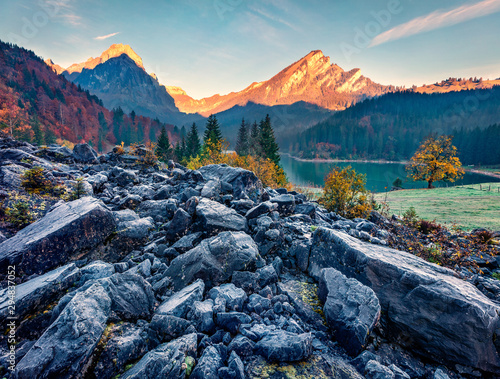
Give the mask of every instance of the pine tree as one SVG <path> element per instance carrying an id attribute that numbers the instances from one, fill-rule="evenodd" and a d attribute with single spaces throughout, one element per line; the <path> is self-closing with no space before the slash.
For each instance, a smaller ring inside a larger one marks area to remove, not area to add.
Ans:
<path id="1" fill-rule="evenodd" d="M 255 120 L 250 131 L 249 148 L 249 154 L 253 156 L 258 156 L 260 155 L 259 142 L 259 128 L 256 121 Z"/>
<path id="2" fill-rule="evenodd" d="M 267 158 L 274 162 L 278 167 L 280 163 L 279 148 L 274 135 L 274 132 L 271 125 L 271 121 L 269 115 L 266 115 L 266 118 L 260 123 L 259 132 L 259 145 L 261 150 L 261 154 L 263 158 Z"/>
<path id="3" fill-rule="evenodd" d="M 237 154 L 241 156 L 245 156 L 249 154 L 249 136 L 247 124 L 246 125 L 245 121 L 243 117 L 238 133 L 238 135 L 235 149 Z"/>
<path id="4" fill-rule="evenodd" d="M 165 127 L 163 126 L 160 133 L 155 151 L 155 153 L 159 160 L 166 163 L 172 156 L 173 150 L 170 144 L 169 138 L 167 133 Z"/>
<path id="5" fill-rule="evenodd" d="M 190 130 L 187 135 L 186 148 L 186 156 L 188 159 L 193 158 L 199 155 L 201 150 L 201 146 L 197 127 L 195 123 L 194 122 Z"/>
<path id="6" fill-rule="evenodd" d="M 43 145 L 44 139 L 43 135 L 43 131 L 41 130 L 40 123 L 38 119 L 39 118 L 35 116 L 33 119 L 32 129 L 34 133 L 34 143 L 38 146 L 39 146 Z"/>
<path id="7" fill-rule="evenodd" d="M 215 115 L 210 115 L 207 121 L 206 128 L 204 135 L 204 142 L 206 145 L 209 140 L 214 145 L 221 141 L 222 141 L 222 135 L 218 121 Z"/>

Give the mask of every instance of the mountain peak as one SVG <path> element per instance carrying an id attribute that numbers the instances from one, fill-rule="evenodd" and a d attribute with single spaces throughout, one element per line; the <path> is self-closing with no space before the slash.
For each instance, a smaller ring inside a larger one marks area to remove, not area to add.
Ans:
<path id="1" fill-rule="evenodd" d="M 125 54 L 133 60 L 139 67 L 144 69 L 142 58 L 128 45 L 123 44 L 114 44 L 110 46 L 107 50 L 102 53 L 100 57 L 101 61 L 100 63 L 103 63 L 108 60 L 112 58 L 118 57 Z"/>
<path id="2" fill-rule="evenodd" d="M 69 75 L 75 72 L 80 73 L 84 69 L 94 69 L 98 65 L 107 61 L 125 54 L 134 61 L 137 66 L 144 70 L 142 59 L 129 45 L 121 44 L 113 44 L 106 50 L 97 58 L 90 57 L 88 60 L 82 63 L 76 63 L 68 67 L 66 70 Z"/>

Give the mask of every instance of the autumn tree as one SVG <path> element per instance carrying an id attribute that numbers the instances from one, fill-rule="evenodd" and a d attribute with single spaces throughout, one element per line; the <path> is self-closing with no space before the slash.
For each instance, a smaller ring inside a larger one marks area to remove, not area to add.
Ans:
<path id="1" fill-rule="evenodd" d="M 409 176 L 415 181 L 423 180 L 427 181 L 429 189 L 434 188 L 433 183 L 437 181 L 448 181 L 452 182 L 457 179 L 463 176 L 464 172 L 461 166 L 461 162 L 457 156 L 457 151 L 456 147 L 452 145 L 453 136 L 430 136 L 423 142 L 411 159 L 410 163 L 406 167 Z"/>
<path id="2" fill-rule="evenodd" d="M 360 217 L 366 218 L 369 214 L 372 208 L 369 198 L 369 194 L 365 187 L 366 181 L 366 176 L 358 173 L 349 166 L 342 169 L 338 167 L 334 167 L 332 171 L 327 176 L 325 180 L 324 193 L 319 202 L 328 210 L 336 213 L 343 217 L 351 218 Z"/>

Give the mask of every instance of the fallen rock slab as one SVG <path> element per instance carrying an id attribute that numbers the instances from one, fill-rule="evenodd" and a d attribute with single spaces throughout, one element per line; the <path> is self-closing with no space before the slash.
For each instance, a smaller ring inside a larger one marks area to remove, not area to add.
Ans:
<path id="1" fill-rule="evenodd" d="M 314 232 L 310 258 L 309 274 L 318 279 L 322 268 L 334 267 L 348 277 L 356 279 L 373 290 L 379 299 L 383 315 L 389 326 L 390 337 L 412 350 L 441 362 L 456 363 L 500 374 L 500 363 L 498 337 L 500 333 L 500 308 L 472 285 L 458 278 L 453 271 L 425 261 L 411 254 L 384 247 L 363 242 L 350 236 L 343 232 L 320 227 Z"/>
<path id="2" fill-rule="evenodd" d="M 112 212 L 105 208 L 101 202 L 95 198 L 85 197 L 78 200 L 62 204 L 47 214 L 43 218 L 21 230 L 13 237 L 0 244 L 0 266 L 15 265 L 18 276 L 44 273 L 71 260 L 82 257 L 92 249 L 104 242 L 109 235 L 115 231 L 116 223 Z"/>

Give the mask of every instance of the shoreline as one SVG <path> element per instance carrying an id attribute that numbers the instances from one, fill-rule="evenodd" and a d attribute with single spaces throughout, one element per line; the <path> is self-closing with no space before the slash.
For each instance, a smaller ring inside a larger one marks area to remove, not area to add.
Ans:
<path id="1" fill-rule="evenodd" d="M 385 164 L 401 164 L 406 165 L 409 161 L 398 161 L 376 160 L 348 159 L 307 159 L 296 157 L 288 153 L 281 153 L 281 155 L 285 155 L 295 160 L 300 162 L 321 163 L 362 163 Z M 500 175 L 492 172 L 468 168 L 464 168 L 465 172 L 467 172 L 481 175 L 495 178 L 500 179 Z"/>

